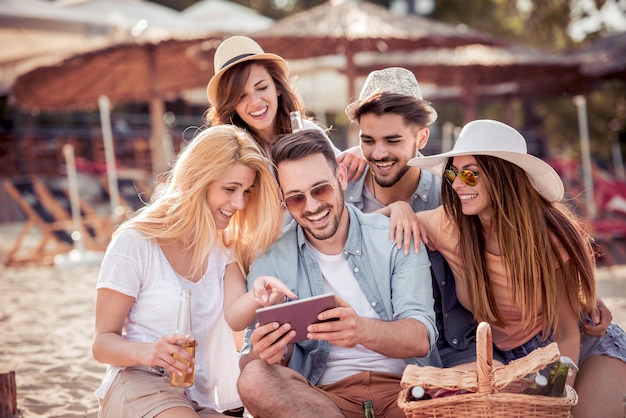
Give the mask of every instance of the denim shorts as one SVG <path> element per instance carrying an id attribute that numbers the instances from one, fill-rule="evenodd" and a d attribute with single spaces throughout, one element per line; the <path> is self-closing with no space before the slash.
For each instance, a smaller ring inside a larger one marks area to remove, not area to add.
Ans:
<path id="1" fill-rule="evenodd" d="M 581 344 L 579 360 L 579 366 L 583 363 L 586 358 L 597 355 L 603 355 L 619 359 L 626 363 L 626 333 L 615 323 L 611 323 L 608 327 L 606 333 L 600 338 L 591 337 L 585 334 L 581 334 Z"/>
<path id="2" fill-rule="evenodd" d="M 512 361 L 524 357 L 530 353 L 537 348 L 544 347 L 548 345 L 553 342 L 552 336 L 544 339 L 540 332 L 540 334 L 535 335 L 535 336 L 525 343 L 511 350 L 506 351 L 500 350 L 494 347 L 494 353 L 498 353 L 504 360 L 504 363 L 507 364 Z"/>
<path id="3" fill-rule="evenodd" d="M 603 355 L 619 359 L 626 362 L 626 334 L 616 323 L 610 323 L 605 334 L 600 338 L 592 337 L 584 333 L 581 328 L 580 351 L 578 365 L 580 366 L 588 357 L 598 355 Z M 551 337 L 543 340 L 540 333 L 522 345 L 510 351 L 503 351 L 494 349 L 494 353 L 497 351 L 504 357 L 507 363 L 513 360 L 524 357 L 535 349 L 549 344 L 553 341 Z"/>
<path id="4" fill-rule="evenodd" d="M 465 350 L 460 350 L 453 347 L 445 342 L 438 342 L 438 347 L 431 356 L 431 366 L 447 368 L 469 363 L 476 363 L 477 359 L 475 338 L 474 337 Z M 501 363 L 505 364 L 507 363 L 501 354 L 494 347 L 493 354 L 493 359 Z M 434 355 L 438 352 L 438 356 Z"/>

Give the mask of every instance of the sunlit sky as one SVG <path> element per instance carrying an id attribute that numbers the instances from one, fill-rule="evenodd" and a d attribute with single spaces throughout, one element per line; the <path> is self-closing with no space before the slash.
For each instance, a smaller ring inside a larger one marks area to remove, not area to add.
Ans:
<path id="1" fill-rule="evenodd" d="M 572 8 L 572 22 L 568 28 L 568 32 L 575 41 L 579 41 L 585 38 L 588 33 L 596 32 L 604 27 L 608 33 L 621 32 L 626 31 L 626 0 L 621 0 L 605 1 L 603 5 L 598 9 L 595 0 L 571 0 Z M 528 2 L 531 0 L 518 0 L 518 2 Z"/>

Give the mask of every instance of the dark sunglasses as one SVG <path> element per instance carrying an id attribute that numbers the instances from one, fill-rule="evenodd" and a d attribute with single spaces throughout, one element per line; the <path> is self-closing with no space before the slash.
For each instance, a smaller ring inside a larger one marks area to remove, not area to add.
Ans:
<path id="1" fill-rule="evenodd" d="M 446 169 L 444 173 L 445 176 L 450 185 L 451 185 L 457 177 L 465 184 L 471 187 L 476 186 L 477 182 L 477 177 L 479 173 L 469 170 L 454 171 L 453 169 Z"/>
<path id="2" fill-rule="evenodd" d="M 307 193 L 312 198 L 319 201 L 326 201 L 332 198 L 336 185 L 329 183 L 324 183 L 315 186 L 307 192 L 302 192 L 294 193 L 284 197 L 283 204 L 288 209 L 291 211 L 297 211 L 302 209 L 305 205 L 307 197 Z"/>

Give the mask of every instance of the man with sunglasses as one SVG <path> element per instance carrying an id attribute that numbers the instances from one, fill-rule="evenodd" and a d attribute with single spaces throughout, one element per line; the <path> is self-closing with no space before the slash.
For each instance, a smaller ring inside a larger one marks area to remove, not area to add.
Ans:
<path id="1" fill-rule="evenodd" d="M 353 206 L 345 204 L 343 194 L 347 184 L 347 168 L 338 164 L 328 142 L 318 131 L 306 130 L 280 138 L 271 151 L 284 203 L 294 219 L 274 245 L 252 264 L 248 278 L 249 284 L 260 276 L 277 276 L 300 298 L 333 292 L 337 297 L 338 307 L 322 312 L 317 319 L 330 321 L 309 325 L 307 339 L 294 344 L 290 342 L 296 334 L 288 324 L 272 323 L 248 328 L 240 365 L 243 369 L 237 387 L 244 403 L 254 417 L 362 417 L 362 401 L 372 400 L 377 416 L 404 417 L 404 413 L 397 404 L 401 376 L 406 364 L 427 364 L 427 357 L 437 338 L 429 262 L 422 241 L 416 241 L 423 251 L 405 253 L 389 240 L 390 219 L 376 214 L 364 214 Z"/>

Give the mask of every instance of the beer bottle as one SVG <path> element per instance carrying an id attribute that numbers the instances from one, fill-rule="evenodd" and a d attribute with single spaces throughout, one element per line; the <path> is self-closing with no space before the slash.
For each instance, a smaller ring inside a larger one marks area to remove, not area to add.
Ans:
<path id="1" fill-rule="evenodd" d="M 180 298 L 180 302 L 176 334 L 189 335 L 189 340 L 186 340 L 179 345 L 193 357 L 195 357 L 195 351 L 196 341 L 192 329 L 191 302 L 191 289 L 181 289 Z M 194 381 L 194 363 L 181 358 L 177 354 L 173 354 L 173 357 L 191 368 L 191 372 L 184 372 L 181 376 L 177 373 L 172 373 L 170 377 L 170 385 L 177 387 L 189 387 L 193 385 Z"/>
<path id="2" fill-rule="evenodd" d="M 375 418 L 375 413 L 373 408 L 373 404 L 371 400 L 366 400 L 362 402 L 363 410 L 363 417 L 366 418 Z"/>
<path id="3" fill-rule="evenodd" d="M 574 362 L 567 356 L 561 356 L 558 362 L 553 363 L 550 368 L 550 372 L 548 384 L 543 394 L 552 397 L 562 397 L 566 396 L 565 389 L 566 381 L 569 375 L 575 371 L 578 371 L 578 368 Z"/>
<path id="4" fill-rule="evenodd" d="M 303 123 L 300 111 L 291 111 L 290 114 L 291 125 L 292 129 L 292 133 L 295 133 L 304 129 L 303 127 Z"/>
<path id="5" fill-rule="evenodd" d="M 417 401 L 431 399 L 431 397 L 425 390 L 422 386 L 413 386 L 410 391 L 409 397 L 409 401 Z"/>

